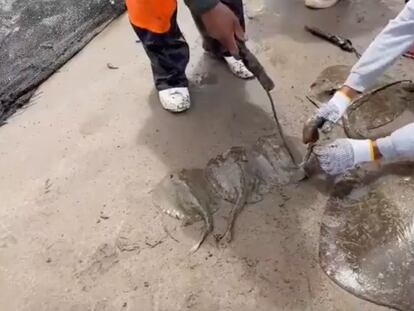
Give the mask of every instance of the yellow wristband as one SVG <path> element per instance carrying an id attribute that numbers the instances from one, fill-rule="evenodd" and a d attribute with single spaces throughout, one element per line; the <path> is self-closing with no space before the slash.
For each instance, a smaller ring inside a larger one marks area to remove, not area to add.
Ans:
<path id="1" fill-rule="evenodd" d="M 342 94 L 344 96 L 351 102 L 352 102 L 352 98 L 348 95 L 343 92 L 344 91 L 339 90 L 338 92 Z"/>
<path id="2" fill-rule="evenodd" d="M 374 144 L 372 140 L 369 140 L 370 156 L 371 161 L 374 161 L 375 159 Z"/>

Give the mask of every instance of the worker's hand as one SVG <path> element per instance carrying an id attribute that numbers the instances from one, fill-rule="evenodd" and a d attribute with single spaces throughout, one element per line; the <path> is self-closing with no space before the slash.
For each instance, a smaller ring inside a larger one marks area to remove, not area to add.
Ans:
<path id="1" fill-rule="evenodd" d="M 348 107 L 351 103 L 351 97 L 341 91 L 337 91 L 328 103 L 325 104 L 320 107 L 315 115 L 306 122 L 303 129 L 303 141 L 305 144 L 314 143 L 319 139 L 319 129 L 322 129 L 323 132 L 329 132 L 332 128 L 335 123 L 342 117 Z"/>
<path id="2" fill-rule="evenodd" d="M 338 139 L 332 143 L 324 146 L 317 146 L 313 149 L 317 157 L 321 168 L 328 174 L 334 176 L 342 174 L 358 165 L 358 164 L 375 160 L 375 143 L 370 140 Z"/>
<path id="3" fill-rule="evenodd" d="M 215 7 L 200 16 L 208 34 L 213 38 L 218 40 L 231 54 L 237 58 L 239 58 L 238 48 L 237 45 L 236 38 L 242 41 L 245 41 L 245 35 L 242 27 L 238 19 L 234 13 L 225 5 L 223 3 L 219 2 Z"/>

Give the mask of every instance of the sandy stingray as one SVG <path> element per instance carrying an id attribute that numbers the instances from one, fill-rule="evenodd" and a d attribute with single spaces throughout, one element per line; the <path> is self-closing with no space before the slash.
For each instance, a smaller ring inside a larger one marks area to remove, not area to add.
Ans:
<path id="1" fill-rule="evenodd" d="M 414 210 L 413 206 L 414 198 L 414 165 L 397 165 L 393 164 L 378 173 L 361 173 L 358 177 L 345 180 L 336 185 L 334 193 L 328 202 L 322 223 L 320 242 L 320 263 L 326 274 L 340 286 L 359 297 L 381 305 L 392 307 L 398 310 L 409 311 L 414 310 Z"/>
<path id="2" fill-rule="evenodd" d="M 359 172 L 359 176 L 345 179 L 335 186 L 335 190 L 328 202 L 322 223 L 320 242 L 320 263 L 326 274 L 340 286 L 359 297 L 382 305 L 405 311 L 414 310 L 414 195 L 414 164 L 398 165 L 393 164 L 375 173 Z M 373 139 L 388 135 L 397 128 L 414 121 L 414 96 L 412 83 L 399 83 L 372 95 L 362 97 L 354 101 L 343 120 L 344 130 L 348 137 L 357 139 L 368 138 Z M 348 66 L 334 66 L 326 68 L 311 86 L 309 97 L 316 103 L 326 102 L 345 80 L 350 70 Z M 382 77 L 374 89 L 396 80 L 389 77 Z"/>
<path id="3" fill-rule="evenodd" d="M 346 135 L 350 138 L 360 139 L 367 138 L 374 139 L 388 135 L 395 130 L 406 124 L 413 122 L 414 118 L 414 88 L 412 83 L 405 82 L 396 84 L 369 96 L 364 96 L 356 99 L 348 110 L 343 119 L 343 124 Z M 325 68 L 312 84 L 309 91 L 308 96 L 312 101 L 318 105 L 325 103 L 330 99 L 337 89 L 341 88 L 349 73 L 352 67 L 341 65 L 337 65 Z M 371 89 L 376 89 L 398 80 L 387 75 L 383 75 Z"/>
<path id="4" fill-rule="evenodd" d="M 209 161 L 205 169 L 186 169 L 172 173 L 165 177 L 153 191 L 153 202 L 163 212 L 182 221 L 184 225 L 203 220 L 205 224 L 205 229 L 200 240 L 193 249 L 195 251 L 213 230 L 213 213 L 222 206 L 228 206 L 228 202 L 232 207 L 227 228 L 221 237 L 226 237 L 228 242 L 232 241 L 234 224 L 238 215 L 246 204 L 260 201 L 264 195 L 279 185 L 284 185 L 301 181 L 305 176 L 303 169 L 297 167 L 278 135 L 260 137 L 256 144 L 250 148 L 240 147 L 233 147 L 223 154 Z"/>

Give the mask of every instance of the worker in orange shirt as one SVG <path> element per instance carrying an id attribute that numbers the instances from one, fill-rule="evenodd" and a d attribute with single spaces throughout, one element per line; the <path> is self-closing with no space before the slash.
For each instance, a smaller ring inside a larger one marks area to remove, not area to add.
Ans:
<path id="1" fill-rule="evenodd" d="M 136 33 L 142 42 L 145 50 L 150 59 L 156 88 L 159 93 L 160 102 L 165 109 L 172 112 L 181 112 L 190 108 L 190 96 L 188 88 L 188 81 L 185 74 L 185 70 L 189 60 L 189 48 L 177 24 L 177 0 L 126 0 L 127 9 L 130 21 Z M 244 40 L 245 25 L 242 0 L 185 0 L 203 37 L 203 46 L 206 51 L 226 62 L 230 70 L 238 77 L 244 79 L 249 79 L 253 77 L 252 73 L 248 70 L 238 56 L 238 51 L 236 39 Z"/>

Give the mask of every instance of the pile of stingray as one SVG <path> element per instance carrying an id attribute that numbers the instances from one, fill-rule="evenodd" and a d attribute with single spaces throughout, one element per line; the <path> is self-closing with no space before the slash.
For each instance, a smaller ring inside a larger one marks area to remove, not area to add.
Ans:
<path id="1" fill-rule="evenodd" d="M 319 250 L 321 267 L 335 283 L 359 297 L 378 304 L 404 311 L 414 311 L 414 211 L 413 207 L 414 193 L 414 167 L 412 163 L 387 164 L 378 170 L 357 170 L 336 185 L 327 205 L 322 221 Z M 414 87 L 410 81 L 393 81 L 392 77 L 383 76 L 375 88 L 358 98 L 348 110 L 342 121 L 345 134 L 350 138 L 361 139 L 367 138 L 374 139 L 388 135 L 393 131 L 407 124 L 414 122 Z M 346 66 L 332 66 L 323 71 L 311 88 L 311 100 L 318 102 L 325 102 L 345 80 L 350 68 Z"/>
<path id="2" fill-rule="evenodd" d="M 361 298 L 402 311 L 414 311 L 414 164 L 390 164 L 377 171 L 370 171 L 362 168 L 352 173 L 335 185 L 322 220 L 319 252 L 321 267 L 331 279 L 343 288 Z M 275 187 L 301 181 L 305 176 L 303 169 L 297 166 L 279 136 L 261 137 L 252 148 L 236 147 L 210 161 L 204 169 L 184 170 L 170 174 L 154 189 L 154 203 L 163 212 L 188 224 L 203 219 L 205 223 L 205 230 L 200 241 L 194 248 L 195 251 L 213 229 L 213 213 L 221 206 L 228 202 L 232 206 L 228 226 L 222 237 L 226 236 L 231 240 L 234 222 L 238 214 L 246 204 L 260 201 L 263 195 L 268 193 Z M 414 88 L 412 83 L 407 81 L 390 82 L 388 77 L 383 77 L 378 86 L 355 100 L 342 121 L 344 130 L 338 130 L 320 139 L 328 141 L 343 135 L 353 138 L 375 138 L 388 135 L 395 129 L 414 121 Z M 325 69 L 312 85 L 308 98 L 316 105 L 327 100 L 342 84 L 351 68 L 346 66 L 335 66 Z"/>
<path id="3" fill-rule="evenodd" d="M 87 0 L 83 1 L 71 0 L 57 0 L 53 1 L 35 0 L 2 0 L 0 8 L 0 124 L 8 117 L 27 102 L 33 94 L 37 86 L 46 79 L 83 47 L 111 21 L 125 10 L 123 0 Z"/>
<path id="4" fill-rule="evenodd" d="M 201 219 L 205 222 L 205 229 L 201 239 L 192 250 L 197 250 L 213 229 L 212 215 L 219 207 L 227 202 L 233 205 L 230 215 L 227 230 L 221 237 L 227 236 L 227 241 L 230 242 L 232 238 L 232 230 L 237 216 L 246 204 L 259 202 L 262 197 L 278 185 L 284 185 L 297 182 L 305 178 L 305 171 L 296 165 L 294 160 L 279 136 L 275 135 L 260 138 L 252 148 L 234 147 L 227 152 L 211 160 L 204 169 L 183 170 L 169 175 L 154 189 L 153 196 L 155 205 L 159 207 L 161 211 L 180 220 L 185 224 L 190 224 Z"/>

